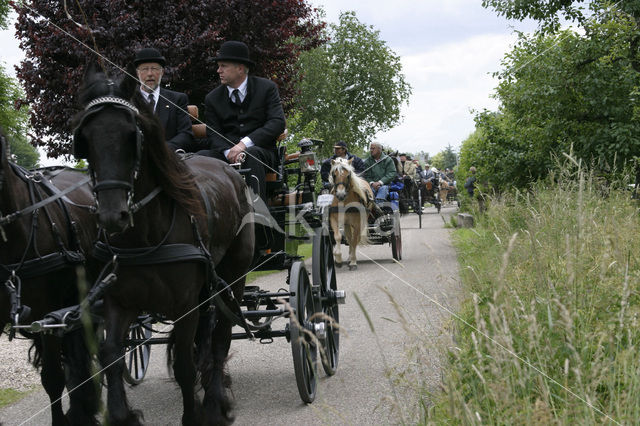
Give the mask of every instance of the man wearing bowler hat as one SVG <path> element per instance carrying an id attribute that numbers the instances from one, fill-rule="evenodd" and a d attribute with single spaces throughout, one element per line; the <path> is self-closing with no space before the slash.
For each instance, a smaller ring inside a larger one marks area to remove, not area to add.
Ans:
<path id="1" fill-rule="evenodd" d="M 154 48 L 143 48 L 137 52 L 133 62 L 140 85 L 140 92 L 162 124 L 165 131 L 165 140 L 172 150 L 181 148 L 187 150 L 194 140 L 191 121 L 187 111 L 188 99 L 186 94 L 169 90 L 164 88 L 159 88 L 166 62 L 160 51 Z"/>
<path id="2" fill-rule="evenodd" d="M 365 169 L 363 160 L 356 156 L 348 152 L 348 148 L 346 142 L 342 141 L 338 141 L 334 146 L 334 155 L 327 159 L 323 161 L 320 172 L 322 181 L 324 184 L 328 184 L 329 179 L 329 175 L 331 168 L 331 161 L 337 158 L 352 159 L 352 163 L 351 164 L 357 174 L 361 174 Z"/>
<path id="3" fill-rule="evenodd" d="M 245 43 L 238 41 L 228 41 L 223 44 L 214 59 L 217 63 L 221 85 L 210 92 L 205 98 L 205 120 L 207 127 L 207 137 L 209 144 L 209 152 L 200 151 L 199 154 L 209 155 L 231 163 L 243 162 L 243 168 L 251 170 L 252 178 L 248 180 L 249 186 L 265 201 L 266 195 L 264 182 L 266 171 L 275 171 L 277 163 L 277 138 L 285 130 L 285 118 L 277 86 L 270 80 L 248 74 L 249 68 L 255 64 L 249 58 L 249 50 Z"/>

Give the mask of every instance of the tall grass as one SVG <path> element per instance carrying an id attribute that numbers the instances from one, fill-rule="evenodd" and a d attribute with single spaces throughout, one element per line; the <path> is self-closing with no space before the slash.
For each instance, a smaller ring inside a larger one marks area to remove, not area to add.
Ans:
<path id="1" fill-rule="evenodd" d="M 469 298 L 451 324 L 455 331 L 454 342 L 447 346 L 441 393 L 421 393 L 415 413 L 421 423 L 477 424 L 634 424 L 640 420 L 640 331 L 638 320 L 640 309 L 640 225 L 638 206 L 625 188 L 627 182 L 604 183 L 574 162 L 569 162 L 549 179 L 536 185 L 528 192 L 516 192 L 490 201 L 488 210 L 476 219 L 476 229 L 455 231 L 455 243 L 459 254 L 462 281 Z"/>

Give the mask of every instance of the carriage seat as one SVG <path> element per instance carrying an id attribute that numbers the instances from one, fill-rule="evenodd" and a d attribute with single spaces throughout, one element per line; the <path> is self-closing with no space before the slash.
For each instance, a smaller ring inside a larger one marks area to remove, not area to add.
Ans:
<path id="1" fill-rule="evenodd" d="M 188 105 L 187 108 L 189 114 L 192 122 L 192 129 L 195 139 L 197 140 L 206 138 L 206 125 L 198 120 L 199 115 L 199 111 L 197 105 Z"/>

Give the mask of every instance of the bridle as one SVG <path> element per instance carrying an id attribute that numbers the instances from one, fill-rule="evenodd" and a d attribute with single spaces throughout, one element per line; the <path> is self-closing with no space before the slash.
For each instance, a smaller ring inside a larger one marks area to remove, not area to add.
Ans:
<path id="1" fill-rule="evenodd" d="M 141 200 L 138 203 L 134 202 L 134 184 L 139 175 L 141 165 L 142 153 L 144 142 L 144 134 L 140 128 L 139 121 L 139 110 L 130 102 L 117 96 L 109 95 L 96 98 L 88 103 L 84 110 L 84 115 L 74 130 L 73 141 L 73 153 L 78 158 L 87 159 L 89 154 L 88 147 L 88 142 L 81 134 L 82 126 L 91 118 L 108 106 L 123 110 L 130 114 L 131 119 L 136 123 L 136 144 L 134 166 L 130 181 L 111 179 L 97 182 L 93 169 L 89 166 L 90 175 L 93 182 L 93 187 L 96 203 L 98 203 L 98 192 L 113 189 L 124 189 L 127 194 L 127 204 L 130 221 L 133 227 L 133 214 L 151 201 L 156 196 L 162 191 L 161 187 L 157 187 Z"/>
<path id="2" fill-rule="evenodd" d="M 349 192 L 352 184 L 351 173 L 348 173 L 346 178 L 345 181 L 337 182 L 336 184 L 335 179 L 335 177 L 337 170 L 332 173 L 333 180 L 334 183 L 332 192 L 335 192 L 336 189 L 341 186 L 344 187 L 345 192 Z"/>

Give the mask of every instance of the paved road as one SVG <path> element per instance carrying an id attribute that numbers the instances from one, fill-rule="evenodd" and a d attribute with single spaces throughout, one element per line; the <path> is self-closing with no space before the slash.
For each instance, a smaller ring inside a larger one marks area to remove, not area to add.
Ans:
<path id="1" fill-rule="evenodd" d="M 347 291 L 347 303 L 340 306 L 340 321 L 347 333 L 341 337 L 340 362 L 336 376 L 327 377 L 321 372 L 315 403 L 307 405 L 301 402 L 296 386 L 290 345 L 282 338 L 269 345 L 246 341 L 235 341 L 232 345 L 229 367 L 236 401 L 236 425 L 266 425 L 299 424 L 311 425 L 334 424 L 364 425 L 396 423 L 400 421 L 398 412 L 392 410 L 390 401 L 394 392 L 385 373 L 385 364 L 392 369 L 402 368 L 407 362 L 404 349 L 411 341 L 399 320 L 399 316 L 384 290 L 390 292 L 402 307 L 408 320 L 436 345 L 444 323 L 450 315 L 435 304 L 433 300 L 455 311 L 459 294 L 457 262 L 443 219 L 457 211 L 452 207 L 444 207 L 441 216 L 431 207 L 424 212 L 422 229 L 418 228 L 417 214 L 402 217 L 403 261 L 399 264 L 392 262 L 390 245 L 360 247 L 357 272 L 344 267 L 338 271 L 338 287 Z M 144 412 L 146 423 L 152 425 L 180 425 L 181 407 L 179 390 L 167 373 L 164 360 L 164 347 L 158 345 L 152 352 L 152 365 L 143 383 L 127 390 L 132 405 Z M 46 394 L 39 391 L 0 412 L 0 422 L 6 426 L 19 424 L 42 425 L 49 422 Z M 420 378 L 434 389 L 440 379 L 439 361 L 435 350 L 428 356 L 427 377 Z M 285 284 L 284 272 L 260 278 L 257 284 L 266 289 L 277 289 Z M 373 322 L 376 333 L 372 333 L 353 295 L 358 295 Z M 343 256 L 346 257 L 347 247 L 343 245 Z"/>

